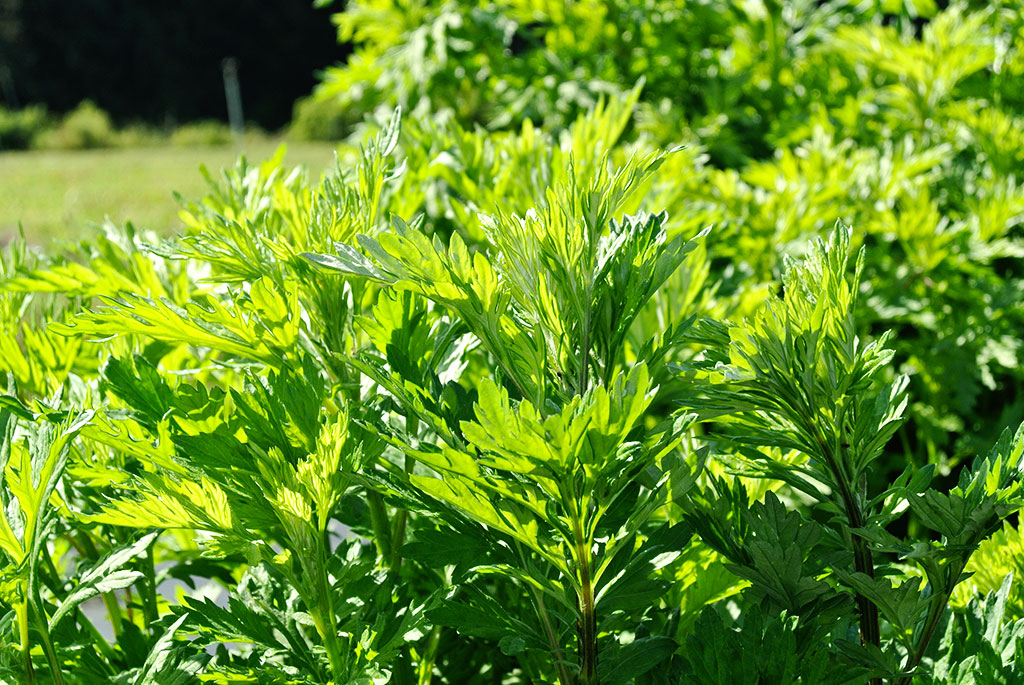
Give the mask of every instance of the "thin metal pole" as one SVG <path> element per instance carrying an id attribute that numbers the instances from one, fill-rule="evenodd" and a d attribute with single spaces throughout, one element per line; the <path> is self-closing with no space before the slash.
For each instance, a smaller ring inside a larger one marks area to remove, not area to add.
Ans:
<path id="1" fill-rule="evenodd" d="M 222 67 L 224 86 L 230 127 L 236 139 L 240 139 L 243 133 L 244 123 L 241 94 L 238 76 L 238 60 L 232 57 L 222 59 Z"/>

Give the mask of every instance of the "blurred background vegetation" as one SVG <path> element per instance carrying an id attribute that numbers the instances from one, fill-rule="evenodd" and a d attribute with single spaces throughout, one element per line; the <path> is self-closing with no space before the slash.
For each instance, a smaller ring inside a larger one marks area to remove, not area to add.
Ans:
<path id="1" fill-rule="evenodd" d="M 315 175 L 334 163 L 334 145 L 301 142 L 341 137 L 342 131 L 318 113 L 292 133 L 289 129 L 295 103 L 314 88 L 320 68 L 345 59 L 351 48 L 338 42 L 329 11 L 302 0 L 185 0 L 173 3 L 139 3 L 128 0 L 85 0 L 69 3 L 52 0 L 0 0 L 0 245 L 16 232 L 20 223 L 31 240 L 79 235 L 89 222 L 133 220 L 142 225 L 166 232 L 180 226 L 172 189 L 193 197 L 207 188 L 197 169 L 200 162 L 214 170 L 231 165 L 240 151 L 255 159 L 270 156 L 283 136 L 300 142 L 289 146 L 288 162 L 307 164 Z M 233 136 L 228 124 L 222 65 L 224 59 L 236 60 L 246 128 L 244 136 Z"/>
<path id="2" fill-rule="evenodd" d="M 7 108 L 39 103 L 55 114 L 66 114 L 88 99 L 107 112 L 119 126 L 137 121 L 162 127 L 208 119 L 226 120 L 220 61 L 226 58 L 237 58 L 247 120 L 265 129 L 279 129 L 290 121 L 294 100 L 308 93 L 316 81 L 316 71 L 346 56 L 347 49 L 337 43 L 328 12 L 302 0 L 181 0 L 171 3 L 135 2 L 131 0 L 0 0 L 0 97 Z"/>

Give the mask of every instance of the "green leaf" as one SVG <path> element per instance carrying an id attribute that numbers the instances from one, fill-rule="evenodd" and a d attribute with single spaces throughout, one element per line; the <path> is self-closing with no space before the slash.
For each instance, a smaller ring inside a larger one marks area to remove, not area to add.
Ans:
<path id="1" fill-rule="evenodd" d="M 113 551 L 79 578 L 77 586 L 61 601 L 57 610 L 49 619 L 49 629 L 53 632 L 61 619 L 83 602 L 98 594 L 126 588 L 135 583 L 143 575 L 140 571 L 122 569 L 121 567 L 133 558 L 141 554 L 156 540 L 158 533 L 154 532 L 142 536 L 134 542 Z"/>
<path id="2" fill-rule="evenodd" d="M 465 566 L 483 560 L 490 550 L 491 546 L 479 532 L 467 527 L 458 530 L 436 529 L 427 528 L 416 531 L 416 540 L 403 545 L 399 550 L 401 556 L 431 568 L 438 568 L 446 566 Z"/>
<path id="3" fill-rule="evenodd" d="M 851 573 L 838 569 L 834 572 L 842 583 L 852 588 L 860 595 L 865 597 L 878 607 L 886 619 L 893 625 L 899 637 L 905 641 L 910 649 L 914 645 L 913 632 L 932 604 L 931 596 L 923 595 L 920 578 L 905 579 L 900 585 L 895 586 L 885 578 L 871 578 L 862 573 Z"/>
<path id="4" fill-rule="evenodd" d="M 498 640 L 498 646 L 502 653 L 508 656 L 514 656 L 523 652 L 526 650 L 526 641 L 520 635 L 512 636 L 508 635 Z"/>
<path id="5" fill-rule="evenodd" d="M 450 599 L 442 599 L 437 606 L 426 611 L 427 619 L 436 624 L 450 627 L 462 634 L 503 642 L 506 648 L 516 649 L 520 652 L 529 649 L 548 649 L 548 645 L 542 640 L 534 627 L 509 614 L 498 602 L 475 589 L 466 588 L 466 596 L 457 601 Z"/>
<path id="6" fill-rule="evenodd" d="M 602 650 L 599 671 L 601 682 L 614 683 L 630 683 L 657 667 L 670 658 L 677 648 L 675 641 L 665 636 L 652 636 L 636 639 L 624 645 L 616 644 L 614 648 Z"/>
<path id="7" fill-rule="evenodd" d="M 148 428 L 154 429 L 173 406 L 173 394 L 165 379 L 161 376 L 156 367 L 139 354 L 128 360 L 110 358 L 101 371 L 106 387 L 120 399 L 135 410 L 140 418 Z"/>
<path id="8" fill-rule="evenodd" d="M 167 676 L 165 674 L 176 669 L 179 651 L 174 644 L 174 636 L 189 615 L 185 614 L 180 617 L 169 626 L 154 644 L 141 670 L 135 680 L 135 685 L 142 685 L 150 683 L 162 683 Z"/>
<path id="9" fill-rule="evenodd" d="M 303 253 L 303 257 L 323 268 L 355 276 L 366 278 L 383 283 L 393 283 L 394 279 L 389 277 L 372 262 L 352 247 L 344 244 L 339 243 L 335 245 L 338 255 Z"/>

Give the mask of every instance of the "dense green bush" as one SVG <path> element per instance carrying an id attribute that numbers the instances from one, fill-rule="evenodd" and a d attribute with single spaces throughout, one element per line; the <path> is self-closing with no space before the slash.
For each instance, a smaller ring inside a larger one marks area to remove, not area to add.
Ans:
<path id="1" fill-rule="evenodd" d="M 971 8 L 956 4 L 940 14 L 928 4 L 907 4 L 903 14 L 884 14 L 888 6 L 850 3 L 630 3 L 596 0 L 564 6 L 560 3 L 351 3 L 335 18 L 342 36 L 361 45 L 348 64 L 327 71 L 320 96 L 340 99 L 372 115 L 379 103 L 400 104 L 460 126 L 517 129 L 527 119 L 560 128 L 605 91 L 625 93 L 643 79 L 636 128 L 664 147 L 683 144 L 695 151 L 693 166 L 655 210 L 667 209 L 673 218 L 700 211 L 715 228 L 715 254 L 738 270 L 725 286 L 769 284 L 781 275 L 781 254 L 797 254 L 838 219 L 858 227 L 869 248 L 866 272 L 894 291 L 866 299 L 860 317 L 866 330 L 901 329 L 906 344 L 898 343 L 897 364 L 911 375 L 916 400 L 910 427 L 901 434 L 908 455 L 937 462 L 942 471 L 994 440 L 1003 425 L 1024 419 L 1024 397 L 1013 390 L 1023 378 L 1016 357 L 1022 343 L 1019 310 L 1013 306 L 1021 279 L 1016 242 L 1024 200 L 1018 179 L 1024 171 L 1024 103 L 1015 84 L 1024 71 L 1024 20 L 1018 2 Z M 990 302 L 995 316 L 962 305 Z M 947 378 L 962 379 L 953 393 L 945 386 Z M 644 40 L 619 40 L 628 33 Z"/>
<path id="2" fill-rule="evenodd" d="M 293 110 L 293 118 L 287 129 L 287 137 L 295 140 L 318 141 L 339 141 L 349 136 L 360 121 L 362 112 L 348 110 L 340 100 L 335 98 L 322 98 L 307 96 L 296 101 Z"/>
<path id="3" fill-rule="evenodd" d="M 10 110 L 0 106 L 0 150 L 20 150 L 27 149 L 32 146 L 33 142 L 48 124 L 48 117 L 45 108 L 38 106 L 32 106 L 17 110 Z"/>
<path id="4" fill-rule="evenodd" d="M 1024 596 L 1015 577 L 1024 559 L 1015 517 L 1024 504 L 1021 372 L 1024 196 L 1019 186 L 1024 107 L 1012 78 L 1024 70 L 1024 24 L 1017 6 L 936 9 L 918 5 L 555 2 L 447 3 L 352 2 L 337 23 L 364 48 L 324 81 L 345 112 L 364 112 L 369 136 L 317 182 L 273 159 L 208 176 L 209 195 L 183 205 L 184 234 L 168 241 L 110 225 L 92 240 L 38 255 L 16 242 L 0 263 L 0 368 L 8 377 L 0 408 L 2 474 L 0 667 L 9 681 L 101 682 L 800 683 L 1017 682 L 1024 659 Z M 99 594 L 115 635 L 105 640 L 81 602 Z M 172 601 L 156 590 L 174 578 L 191 589 Z M 614 42 L 625 26 L 643 40 Z"/>
<path id="5" fill-rule="evenodd" d="M 132 123 L 119 127 L 115 126 L 109 115 L 90 101 L 83 101 L 73 110 L 62 117 L 49 116 L 42 106 L 30 106 L 17 111 L 0 108 L 0 150 L 49 149 L 72 150 L 121 147 L 140 147 L 168 144 L 179 146 L 213 146 L 230 144 L 233 139 L 229 126 L 221 122 L 210 120 L 182 124 L 169 132 L 138 123 Z M 250 128 L 249 133 L 259 136 L 266 135 L 257 128 Z"/>
<path id="6" fill-rule="evenodd" d="M 113 147 L 116 143 L 116 133 L 109 115 L 90 101 L 85 100 L 69 113 L 53 128 L 40 133 L 34 141 L 34 147 L 54 149 L 85 149 L 107 147 Z"/>
<path id="7" fill-rule="evenodd" d="M 230 128 L 224 123 L 212 120 L 181 125 L 176 128 L 170 136 L 171 144 L 181 146 L 213 146 L 230 144 L 232 140 L 232 134 Z"/>

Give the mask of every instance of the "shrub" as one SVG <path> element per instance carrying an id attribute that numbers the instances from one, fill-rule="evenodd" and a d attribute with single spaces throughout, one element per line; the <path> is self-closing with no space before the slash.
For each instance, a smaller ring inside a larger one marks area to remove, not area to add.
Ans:
<path id="1" fill-rule="evenodd" d="M 144 147 L 150 147 L 162 144 L 166 142 L 166 135 L 160 130 L 145 124 L 135 123 L 123 127 L 117 130 L 116 135 L 116 145 L 123 148 Z"/>
<path id="2" fill-rule="evenodd" d="M 44 107 L 35 105 L 18 110 L 10 110 L 0 106 L 0 150 L 23 150 L 32 147 L 34 140 L 49 126 L 49 118 Z"/>
<path id="3" fill-rule="evenodd" d="M 2 546 L 12 620 L 27 641 L 3 646 L 11 674 L 49 671 L 57 681 L 88 682 L 102 669 L 132 679 L 261 677 L 337 683 L 435 676 L 453 683 L 500 675 L 571 682 L 897 682 L 978 668 L 947 634 L 995 645 L 985 659 L 1006 663 L 999 646 L 1018 632 L 988 600 L 968 599 L 969 622 L 949 617 L 948 605 L 978 545 L 1024 504 L 1020 480 L 1024 432 L 1007 433 L 946 486 L 930 464 L 885 474 L 908 405 L 908 379 L 892 368 L 891 336 L 865 334 L 858 316 L 867 251 L 852 254 L 852 232 L 841 227 L 785 268 L 781 296 L 754 293 L 748 306 L 712 283 L 712 236 L 690 218 L 646 210 L 688 153 L 616 148 L 637 94 L 601 105 L 560 137 L 526 129 L 515 137 L 413 124 L 400 136 L 397 117 L 365 147 L 352 169 L 313 185 L 275 160 L 227 171 L 203 200 L 183 207 L 188 234 L 146 252 L 144 236 L 115 229 L 56 258 L 38 260 L 15 245 L 3 263 L 4 364 L 10 389 L 0 402 L 1 454 L 10 454 L 3 489 L 24 523 Z M 166 607 L 155 591 L 166 561 L 173 572 L 216 579 L 230 589 L 227 608 L 201 597 Z M 97 643 L 78 602 L 98 591 L 120 631 L 113 644 Z M 462 154 L 501 161 L 479 185 L 469 159 L 435 160 L 446 135 L 463 135 Z M 457 228 L 423 208 L 442 181 Z M 75 571 L 61 564 L 64 534 L 83 550 Z M 117 594 L 130 586 L 140 609 L 126 617 Z M 456 202 L 491 203 L 487 213 L 458 211 Z M 235 652 L 219 648 L 227 640 L 248 645 Z M 527 162 L 547 175 L 524 178 Z"/>
<path id="4" fill-rule="evenodd" d="M 46 131 L 35 139 L 36 147 L 51 149 L 86 149 L 116 146 L 117 136 L 109 116 L 92 102 L 85 100 L 63 118 L 61 122 L 54 128 Z"/>
<path id="5" fill-rule="evenodd" d="M 294 106 L 292 120 L 287 130 L 287 137 L 297 140 L 320 141 L 338 141 L 349 135 L 358 121 L 351 110 L 346 108 L 337 98 L 308 96 L 297 100 Z"/>
<path id="6" fill-rule="evenodd" d="M 232 135 L 229 127 L 222 122 L 209 120 L 182 125 L 175 129 L 170 138 L 171 144 L 179 146 L 214 146 L 230 144 L 232 140 Z"/>
<path id="7" fill-rule="evenodd" d="M 909 3 L 894 18 L 866 5 L 798 11 L 769 2 L 759 13 L 715 2 L 683 6 L 679 26 L 671 4 L 587 3 L 570 6 L 351 3 L 339 23 L 366 45 L 343 72 L 354 111 L 386 108 L 393 97 L 414 110 L 386 120 L 330 174 L 312 182 L 276 158 L 207 175 L 209 194 L 182 207 L 185 234 L 167 241 L 119 228 L 39 257 L 15 242 L 0 262 L 0 369 L 8 375 L 0 406 L 0 584 L 7 629 L 0 631 L 0 666 L 9 680 L 134 682 L 258 680 L 264 682 L 919 683 L 1019 680 L 1024 608 L 1012 571 L 1020 570 L 1024 403 L 1021 399 L 1021 270 L 1020 100 L 1002 76 L 1024 65 L 1019 13 L 954 6 L 923 21 Z M 671 38 L 686 34 L 704 93 L 672 93 Z M 617 44 L 606 28 L 623 19 L 654 26 L 628 55 L 596 51 Z M 101 594 L 116 635 L 101 641 L 80 601 Z M 156 589 L 168 577 L 208 584 L 166 604 Z M 646 87 L 622 81 L 640 64 L 653 77 Z M 513 99 L 507 84 L 539 97 L 526 103 Z"/>

